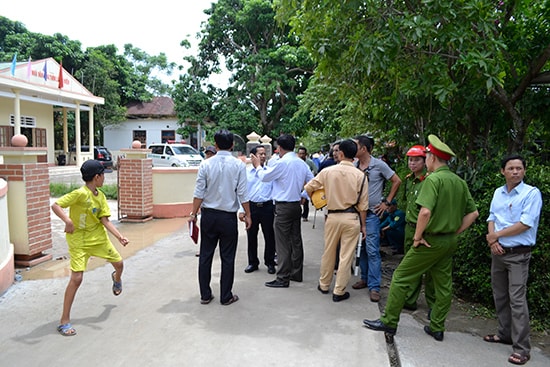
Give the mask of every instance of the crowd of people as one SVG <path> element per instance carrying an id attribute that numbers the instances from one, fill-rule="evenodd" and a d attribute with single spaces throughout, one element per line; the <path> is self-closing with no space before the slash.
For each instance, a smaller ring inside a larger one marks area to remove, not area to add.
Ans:
<path id="1" fill-rule="evenodd" d="M 265 148 L 260 145 L 250 151 L 250 166 L 232 155 L 234 135 L 226 130 L 219 130 L 214 137 L 215 145 L 207 149 L 208 156 L 198 169 L 190 221 L 196 222 L 199 214 L 201 233 L 198 272 L 200 303 L 206 305 L 214 299 L 211 284 L 213 256 L 218 245 L 221 260 L 220 303 L 228 307 L 240 299 L 233 291 L 239 220 L 246 224 L 248 264 L 244 270 L 247 274 L 260 270 L 258 235 L 261 227 L 264 240 L 263 260 L 269 274 L 276 277 L 264 285 L 271 288 L 288 288 L 292 282 L 302 282 L 304 257 L 301 222 L 307 220 L 311 198 L 317 190 L 324 190 L 325 206 L 324 246 L 317 289 L 322 294 L 332 293 L 332 301 L 340 302 L 351 298 L 347 290 L 354 258 L 359 262 L 360 279 L 352 285 L 353 289 L 367 289 L 371 302 L 380 301 L 381 271 L 380 240 L 391 246 L 395 254 L 404 255 L 393 275 L 384 311 L 379 319 L 362 321 L 365 327 L 395 335 L 402 309 L 415 310 L 423 283 L 430 322 L 423 330 L 437 341 L 443 341 L 446 321 L 452 301 L 452 260 L 458 241 L 458 235 L 469 228 L 480 215 L 465 181 L 449 170 L 448 162 L 456 156 L 452 149 L 435 135 L 428 135 L 428 146 L 414 145 L 406 152 L 410 173 L 401 179 L 385 160 L 373 157 L 374 139 L 363 135 L 333 143 L 327 157 L 316 153 L 309 157 L 305 148 L 296 148 L 295 136 L 285 134 L 278 137 L 276 154 L 268 161 Z M 514 364 L 524 364 L 530 359 L 529 318 L 526 287 L 531 249 L 535 244 L 542 203 L 541 190 L 523 182 L 526 169 L 525 160 L 518 154 L 502 159 L 501 172 L 506 183 L 495 190 L 491 204 L 486 239 L 492 256 L 491 281 L 498 322 L 498 332 L 483 337 L 484 342 L 510 344 L 514 350 L 507 361 Z M 111 262 L 115 270 L 112 274 L 113 294 L 117 297 L 122 291 L 122 259 L 109 240 L 106 231 L 110 232 L 125 246 L 129 241 L 107 220 L 110 214 L 103 194 L 96 189 L 103 184 L 103 169 L 87 160 L 81 169 L 85 186 L 57 200 L 51 209 L 65 222 L 71 260 L 71 273 L 58 330 L 64 337 L 77 334 L 70 322 L 70 310 L 89 257 L 98 256 Z M 398 194 L 403 207 L 398 209 Z M 70 208 L 69 215 L 62 208 Z"/>

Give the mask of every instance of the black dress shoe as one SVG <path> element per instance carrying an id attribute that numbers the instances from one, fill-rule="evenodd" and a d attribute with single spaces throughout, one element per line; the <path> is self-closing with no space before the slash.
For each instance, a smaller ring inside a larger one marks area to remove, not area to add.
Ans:
<path id="1" fill-rule="evenodd" d="M 343 295 L 339 295 L 333 294 L 332 298 L 333 300 L 333 302 L 338 302 L 349 299 L 350 298 L 350 294 L 349 292 L 345 292 Z"/>
<path id="2" fill-rule="evenodd" d="M 426 333 L 427 334 L 431 336 L 437 341 L 443 341 L 444 337 L 444 332 L 442 331 L 437 331 L 435 332 L 431 330 L 429 326 L 424 326 L 424 330 Z"/>
<path id="3" fill-rule="evenodd" d="M 276 273 L 276 269 L 274 265 L 268 265 L 267 268 L 268 268 L 267 272 L 270 274 L 274 274 Z"/>
<path id="4" fill-rule="evenodd" d="M 327 290 L 323 290 L 319 284 L 317 288 L 322 294 L 327 294 L 330 292 Z"/>
<path id="5" fill-rule="evenodd" d="M 417 309 L 417 305 L 415 304 L 413 305 L 405 305 L 404 304 L 403 309 L 410 311 L 416 311 Z"/>
<path id="6" fill-rule="evenodd" d="M 289 286 L 289 282 L 282 281 L 282 280 L 277 279 L 269 282 L 265 282 L 265 286 L 275 288 L 288 288 Z"/>
<path id="7" fill-rule="evenodd" d="M 258 270 L 258 266 L 256 265 L 249 265 L 245 268 L 244 272 L 246 273 L 250 273 L 255 271 Z"/>
<path id="8" fill-rule="evenodd" d="M 363 319 L 363 323 L 367 328 L 378 331 L 383 331 L 387 333 L 394 334 L 396 333 L 396 328 L 392 328 L 385 325 L 380 319 L 374 320 L 369 320 L 365 319 L 364 321 Z"/>

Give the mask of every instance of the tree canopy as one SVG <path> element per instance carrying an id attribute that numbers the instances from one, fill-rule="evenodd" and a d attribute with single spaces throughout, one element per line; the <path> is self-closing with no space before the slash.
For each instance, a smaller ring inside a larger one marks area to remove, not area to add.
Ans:
<path id="1" fill-rule="evenodd" d="M 275 13 L 272 0 L 219 0 L 205 11 L 210 17 L 204 24 L 200 33 L 199 53 L 192 63 L 189 74 L 200 80 L 193 85 L 200 88 L 200 83 L 213 73 L 219 72 L 223 61 L 225 67 L 231 74 L 230 87 L 208 94 L 213 108 L 203 108 L 201 118 L 195 112 L 182 117 L 186 119 L 200 118 L 213 121 L 219 126 L 225 126 L 241 134 L 248 134 L 252 129 L 260 134 L 277 135 L 282 132 L 296 133 L 307 128 L 307 122 L 291 119 L 298 108 L 298 96 L 306 90 L 314 65 L 306 49 L 302 46 L 297 38 L 290 35 L 288 26 L 280 26 L 275 20 Z M 193 94 L 179 95 L 175 101 L 176 105 L 195 104 Z M 185 85 L 190 82 L 186 76 L 180 82 Z M 189 110 L 187 107 L 177 107 L 179 111 Z"/>
<path id="2" fill-rule="evenodd" d="M 493 144 L 497 143 L 513 151 L 522 150 L 531 124 L 548 126 L 549 86 L 533 86 L 533 78 L 549 69 L 550 45 L 550 1 L 519 1 L 439 0 L 379 1 L 375 0 L 334 2 L 329 0 L 279 0 L 277 10 L 278 19 L 284 24 L 288 23 L 317 62 L 313 84 L 305 95 L 302 106 L 316 113 L 333 110 L 338 111 L 338 121 L 344 134 L 370 132 L 383 139 L 391 137 L 404 143 L 417 142 L 424 143 L 424 133 L 437 133 L 458 148 L 472 161 L 474 151 L 480 149 L 491 155 Z"/>

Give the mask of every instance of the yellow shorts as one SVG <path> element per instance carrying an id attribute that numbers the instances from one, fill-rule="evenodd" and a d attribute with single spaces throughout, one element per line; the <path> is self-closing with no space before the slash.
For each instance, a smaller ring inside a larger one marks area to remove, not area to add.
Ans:
<path id="1" fill-rule="evenodd" d="M 69 246 L 70 262 L 70 267 L 72 271 L 77 272 L 85 271 L 87 266 L 88 260 L 92 256 L 104 259 L 110 262 L 117 262 L 122 260 L 121 256 L 109 239 L 107 241 L 94 245 L 82 247 L 82 246 Z"/>

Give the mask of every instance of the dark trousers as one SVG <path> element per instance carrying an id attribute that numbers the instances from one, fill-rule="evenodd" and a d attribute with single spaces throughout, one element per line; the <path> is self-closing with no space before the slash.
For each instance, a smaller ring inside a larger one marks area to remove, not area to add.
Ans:
<path id="1" fill-rule="evenodd" d="M 262 231 L 265 242 L 264 253 L 264 262 L 266 266 L 275 266 L 275 243 L 274 220 L 274 207 L 271 202 L 263 203 L 261 207 L 250 201 L 250 209 L 252 224 L 247 232 L 248 248 L 248 264 L 258 266 L 260 262 L 258 258 L 258 234 L 260 226 Z"/>
<path id="2" fill-rule="evenodd" d="M 309 200 L 305 200 L 304 204 L 303 205 L 302 218 L 308 218 L 309 214 Z"/>
<path id="3" fill-rule="evenodd" d="M 301 234 L 301 207 L 300 202 L 293 202 L 289 203 L 276 203 L 275 210 L 275 218 L 274 222 L 275 236 L 278 264 L 277 279 L 287 282 L 288 280 L 302 281 L 303 277 L 303 257 L 304 259 L 303 244 Z"/>
<path id="4" fill-rule="evenodd" d="M 201 211 L 201 238 L 199 262 L 199 267 L 198 271 L 201 299 L 205 300 L 209 299 L 212 294 L 212 290 L 210 286 L 212 262 L 216 248 L 219 242 L 219 252 L 221 260 L 220 301 L 223 303 L 228 301 L 233 297 L 232 290 L 234 279 L 234 270 L 235 260 L 238 238 L 237 217 L 236 213 L 225 212 L 216 210 L 203 208 Z"/>

